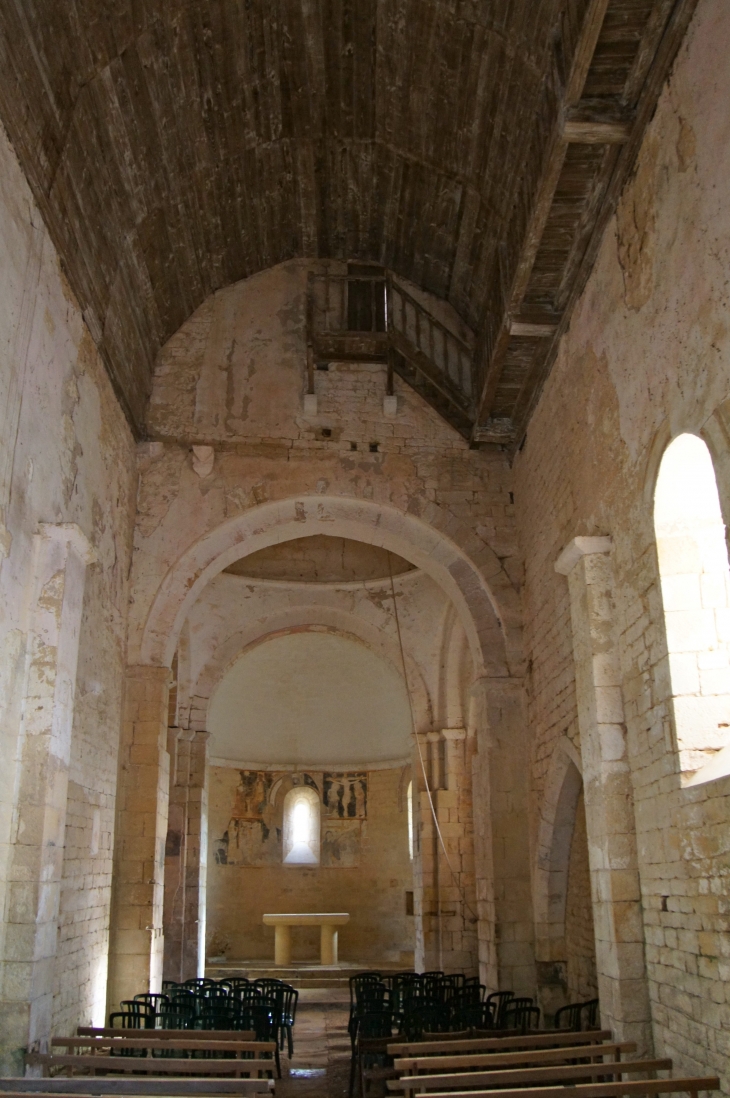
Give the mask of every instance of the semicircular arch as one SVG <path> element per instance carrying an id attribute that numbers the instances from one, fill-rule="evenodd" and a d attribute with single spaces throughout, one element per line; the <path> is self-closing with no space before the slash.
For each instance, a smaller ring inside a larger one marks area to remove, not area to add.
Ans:
<path id="1" fill-rule="evenodd" d="M 520 671 L 522 662 L 519 631 L 519 605 L 516 594 L 496 554 L 479 537 L 435 504 L 429 504 L 419 517 L 384 504 L 346 497 L 306 496 L 265 504 L 238 515 L 201 536 L 183 553 L 158 586 L 139 641 L 139 663 L 163 666 L 171 663 L 182 626 L 194 602 L 211 579 L 236 560 L 268 546 L 316 533 L 346 537 L 386 548 L 415 564 L 434 579 L 454 603 L 467 635 L 476 672 L 502 678 Z M 136 640 L 130 637 L 132 653 Z"/>

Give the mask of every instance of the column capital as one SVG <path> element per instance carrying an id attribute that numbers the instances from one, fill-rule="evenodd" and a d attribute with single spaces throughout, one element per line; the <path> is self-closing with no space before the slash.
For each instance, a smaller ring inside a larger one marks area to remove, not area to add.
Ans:
<path id="1" fill-rule="evenodd" d="M 441 731 L 434 730 L 429 732 L 425 735 L 425 739 L 429 742 L 436 742 L 440 740 L 442 736 Z"/>
<path id="2" fill-rule="evenodd" d="M 457 728 L 446 728 L 441 731 L 441 734 L 446 741 L 460 741 L 466 739 L 466 730 L 462 727 Z"/>
<path id="3" fill-rule="evenodd" d="M 555 572 L 568 576 L 580 559 L 586 556 L 607 554 L 611 552 L 612 540 L 610 536 L 592 536 L 590 537 L 576 537 L 564 548 L 554 565 Z"/>

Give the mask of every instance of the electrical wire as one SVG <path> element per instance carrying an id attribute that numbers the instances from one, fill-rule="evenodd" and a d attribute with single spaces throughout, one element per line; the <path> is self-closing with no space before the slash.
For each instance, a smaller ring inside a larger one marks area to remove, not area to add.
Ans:
<path id="1" fill-rule="evenodd" d="M 437 836 L 453 881 L 461 897 L 465 909 L 468 913 L 473 924 L 478 921 L 478 917 L 466 897 L 465 891 L 454 869 L 446 847 L 439 823 L 429 782 L 421 745 L 420 738 L 417 733 L 412 695 L 410 689 L 401 630 L 392 567 L 392 555 L 388 549 L 388 563 L 391 594 L 405 686 L 408 699 L 412 732 L 416 743 L 422 775 Z M 440 926 L 440 887 L 439 890 L 439 928 Z"/>

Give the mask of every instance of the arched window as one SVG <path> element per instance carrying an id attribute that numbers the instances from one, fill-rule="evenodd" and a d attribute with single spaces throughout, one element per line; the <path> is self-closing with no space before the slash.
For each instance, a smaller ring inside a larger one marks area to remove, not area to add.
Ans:
<path id="1" fill-rule="evenodd" d="M 666 633 L 670 682 L 681 770 L 685 775 L 684 784 L 696 784 L 730 772 L 730 749 L 723 750 L 730 741 L 730 674 L 728 617 L 730 578 L 725 532 L 712 460 L 706 444 L 694 434 L 681 434 L 667 448 L 662 459 L 654 497 L 654 517 Z"/>
<path id="2" fill-rule="evenodd" d="M 285 865 L 318 865 L 320 861 L 320 800 L 316 791 L 308 786 L 297 786 L 290 790 L 285 797 L 283 807 L 283 861 Z"/>

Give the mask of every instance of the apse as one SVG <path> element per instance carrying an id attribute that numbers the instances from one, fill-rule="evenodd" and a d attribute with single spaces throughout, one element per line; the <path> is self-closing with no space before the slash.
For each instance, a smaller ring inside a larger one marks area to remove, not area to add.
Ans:
<path id="1" fill-rule="evenodd" d="M 332 633 L 307 630 L 274 637 L 250 648 L 231 664 L 212 697 L 209 710 L 210 758 L 234 763 L 291 766 L 350 766 L 409 761 L 410 711 L 404 680 L 397 670 L 359 641 Z"/>

